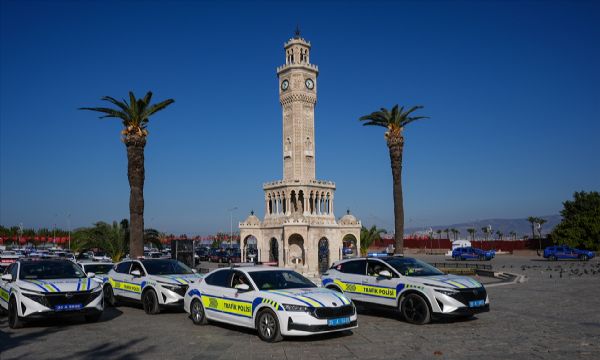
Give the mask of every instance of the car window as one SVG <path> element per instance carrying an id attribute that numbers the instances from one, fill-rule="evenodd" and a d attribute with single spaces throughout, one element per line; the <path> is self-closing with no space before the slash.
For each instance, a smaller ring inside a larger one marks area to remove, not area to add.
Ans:
<path id="1" fill-rule="evenodd" d="M 248 279 L 245 274 L 239 271 L 234 271 L 232 276 L 231 285 L 232 288 L 235 288 L 235 286 L 240 284 L 244 284 L 248 285 L 252 290 L 254 288 L 253 287 Z"/>
<path id="2" fill-rule="evenodd" d="M 355 260 L 351 261 L 348 261 L 334 266 L 335 269 L 343 273 L 365 275 L 366 271 L 366 260 Z"/>
<path id="3" fill-rule="evenodd" d="M 12 264 L 12 269 L 11 267 L 10 273 L 12 276 L 12 281 L 16 281 L 17 280 L 18 270 L 18 264 Z"/>
<path id="4" fill-rule="evenodd" d="M 120 263 L 115 266 L 115 270 L 117 273 L 121 273 L 125 274 L 129 273 L 129 269 L 131 265 L 131 262 L 123 262 L 121 263 Z"/>
<path id="5" fill-rule="evenodd" d="M 82 267 L 84 267 L 84 271 L 87 273 L 91 272 L 95 274 L 107 274 L 113 267 L 113 265 L 109 264 L 97 264 L 91 263 L 93 264 L 86 264 Z"/>
<path id="6" fill-rule="evenodd" d="M 141 264 L 137 262 L 133 262 L 131 268 L 129 272 L 131 274 L 134 270 L 138 270 L 143 277 L 145 274 L 145 272 Z"/>
<path id="7" fill-rule="evenodd" d="M 19 270 L 19 278 L 23 280 L 43 280 L 52 279 L 75 278 L 84 278 L 85 276 L 84 272 L 79 266 L 72 262 L 67 260 L 62 260 L 58 261 L 54 260 L 50 260 L 46 261 L 34 261 L 22 263 Z"/>
<path id="8" fill-rule="evenodd" d="M 208 285 L 224 287 L 230 287 L 231 282 L 230 281 L 231 276 L 232 274 L 232 270 L 228 269 L 224 269 L 226 270 L 220 270 L 206 277 L 205 280 Z"/>
<path id="9" fill-rule="evenodd" d="M 379 276 L 379 273 L 384 270 L 385 270 L 389 271 L 393 278 L 394 277 L 398 277 L 395 272 L 391 270 L 388 266 L 381 262 L 376 260 L 368 260 L 367 269 L 367 275 L 375 277 Z"/>
<path id="10" fill-rule="evenodd" d="M 266 270 L 264 271 L 254 271 L 250 272 L 250 276 L 260 291 L 261 290 L 282 290 L 287 289 L 310 288 L 318 287 L 317 286 L 297 272 L 290 270 Z"/>

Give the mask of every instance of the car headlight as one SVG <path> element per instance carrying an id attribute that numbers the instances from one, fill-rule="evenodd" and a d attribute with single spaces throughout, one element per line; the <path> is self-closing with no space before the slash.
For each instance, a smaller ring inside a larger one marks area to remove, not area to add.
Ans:
<path id="1" fill-rule="evenodd" d="M 435 290 L 435 291 L 445 295 L 451 296 L 456 294 L 458 292 L 453 290 L 433 289 Z"/>
<path id="2" fill-rule="evenodd" d="M 289 304 L 282 304 L 283 308 L 287 311 L 294 312 L 310 312 L 310 308 L 306 306 Z"/>
<path id="3" fill-rule="evenodd" d="M 44 306 L 49 307 L 50 307 L 46 298 L 44 295 L 38 294 L 28 293 L 22 292 L 21 294 L 25 297 L 38 303 Z"/>

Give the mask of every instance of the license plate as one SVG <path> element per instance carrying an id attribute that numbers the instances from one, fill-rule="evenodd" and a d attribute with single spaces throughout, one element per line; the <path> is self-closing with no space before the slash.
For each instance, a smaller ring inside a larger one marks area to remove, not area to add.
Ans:
<path id="1" fill-rule="evenodd" d="M 345 325 L 350 323 L 350 319 L 349 317 L 346 317 L 342 318 L 328 319 L 328 326 L 336 326 Z"/>
<path id="2" fill-rule="evenodd" d="M 63 304 L 61 305 L 56 305 L 55 307 L 55 311 L 69 311 L 78 310 L 82 308 L 83 307 L 82 304 Z"/>
<path id="3" fill-rule="evenodd" d="M 480 307 L 485 305 L 485 300 L 477 300 L 475 301 L 470 301 L 469 303 L 469 307 Z"/>

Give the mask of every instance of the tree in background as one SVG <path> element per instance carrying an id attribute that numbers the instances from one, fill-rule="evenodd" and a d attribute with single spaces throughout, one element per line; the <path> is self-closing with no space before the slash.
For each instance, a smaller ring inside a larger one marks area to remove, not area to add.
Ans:
<path id="1" fill-rule="evenodd" d="M 471 240 L 474 241 L 475 239 L 476 229 L 474 228 L 467 228 L 467 232 L 471 235 Z"/>
<path id="2" fill-rule="evenodd" d="M 374 225 L 368 229 L 364 226 L 362 226 L 360 234 L 360 250 L 362 256 L 366 256 L 368 252 L 368 248 L 376 241 L 381 239 L 381 234 L 386 232 L 386 230 L 378 228 Z"/>
<path id="3" fill-rule="evenodd" d="M 573 200 L 563 201 L 563 210 L 561 210 L 562 221 L 555 227 L 551 234 L 552 240 L 558 244 L 566 244 L 575 247 L 580 247 L 593 250 L 600 250 L 600 193 L 595 191 L 589 192 L 582 191 L 574 193 Z"/>
<path id="4" fill-rule="evenodd" d="M 499 240 L 503 240 L 503 235 L 504 235 L 502 231 L 498 230 L 496 231 L 496 235 L 497 235 Z"/>
<path id="5" fill-rule="evenodd" d="M 534 239 L 536 238 L 535 233 L 535 224 L 538 223 L 539 219 L 539 218 L 531 216 L 530 215 L 527 219 L 527 221 L 531 223 L 532 237 L 532 239 Z"/>
<path id="6" fill-rule="evenodd" d="M 129 104 L 126 100 L 120 101 L 106 95 L 100 99 L 109 102 L 119 109 L 98 107 L 92 108 L 88 107 L 80 108 L 82 110 L 90 110 L 105 114 L 100 118 L 116 118 L 121 120 L 124 128 L 121 132 L 122 141 L 126 144 L 128 164 L 128 177 L 130 188 L 130 200 L 129 204 L 130 212 L 130 240 L 131 258 L 143 257 L 144 231 L 144 197 L 145 165 L 144 154 L 148 133 L 147 126 L 149 121 L 149 117 L 173 103 L 174 99 L 168 99 L 158 103 L 151 105 L 152 92 L 148 92 L 143 98 L 136 99 L 134 93 L 129 91 Z M 123 228 L 119 224 L 118 228 L 123 232 Z"/>
<path id="7" fill-rule="evenodd" d="M 451 231 L 452 232 L 454 236 L 454 240 L 457 240 L 458 236 L 460 233 L 460 231 L 458 229 L 454 228 L 452 228 Z"/>
<path id="8" fill-rule="evenodd" d="M 444 229 L 444 231 L 446 234 L 448 240 L 450 240 L 450 235 L 449 235 L 451 230 L 449 228 L 445 228 L 447 229 Z"/>
<path id="9" fill-rule="evenodd" d="M 515 231 L 510 231 L 509 234 L 511 237 L 511 239 L 516 240 L 516 237 L 517 235 Z"/>
<path id="10" fill-rule="evenodd" d="M 481 229 L 484 234 L 485 239 L 486 241 L 488 240 L 488 236 L 490 232 L 490 231 L 488 227 L 482 227 Z"/>
<path id="11" fill-rule="evenodd" d="M 115 262 L 120 261 L 128 252 L 128 244 L 126 240 L 126 234 L 127 230 L 119 223 L 115 221 L 111 224 L 102 221 L 94 224 L 94 227 L 77 229 L 73 234 L 72 239 L 81 246 L 81 249 L 90 248 L 99 248 L 105 250 Z"/>
<path id="12" fill-rule="evenodd" d="M 394 251 L 397 255 L 403 253 L 404 221 L 403 193 L 402 184 L 402 169 L 404 142 L 403 129 L 410 123 L 414 121 L 427 118 L 423 116 L 410 116 L 415 111 L 424 107 L 422 106 L 414 106 L 406 110 L 402 107 L 395 105 L 391 111 L 385 108 L 367 115 L 360 117 L 359 121 L 366 121 L 363 126 L 379 126 L 387 129 L 384 136 L 388 147 L 392 171 L 393 183 L 394 216 L 395 224 L 395 247 Z"/>

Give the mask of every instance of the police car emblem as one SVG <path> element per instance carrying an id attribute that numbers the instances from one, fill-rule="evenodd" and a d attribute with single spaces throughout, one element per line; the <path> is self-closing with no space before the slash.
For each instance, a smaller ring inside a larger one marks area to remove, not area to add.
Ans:
<path id="1" fill-rule="evenodd" d="M 347 286 L 346 291 L 353 292 L 357 291 L 356 290 L 356 286 L 352 284 L 351 284 Z"/>
<path id="2" fill-rule="evenodd" d="M 215 308 L 219 307 L 218 306 L 218 302 L 217 299 L 213 298 L 211 298 L 209 299 L 209 303 L 208 307 Z"/>

